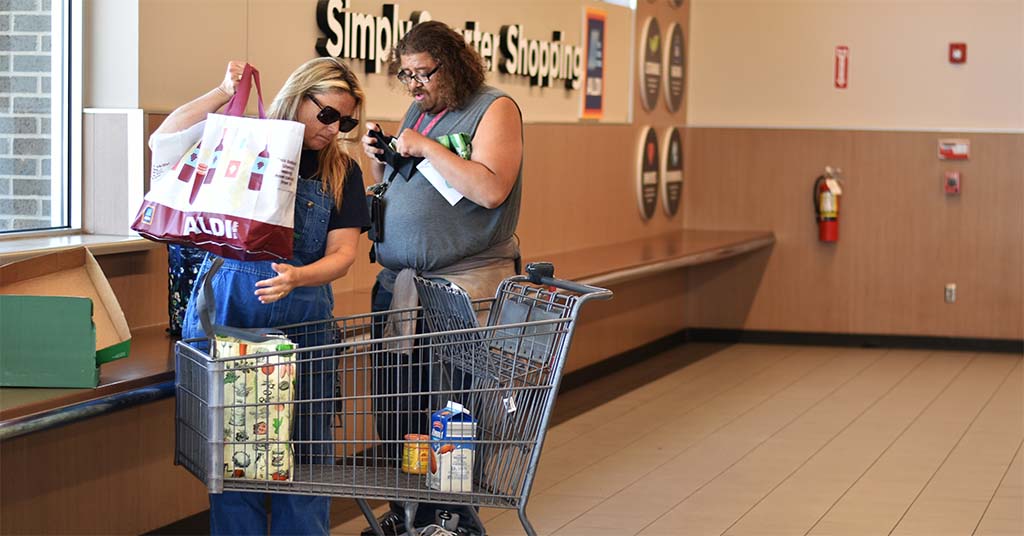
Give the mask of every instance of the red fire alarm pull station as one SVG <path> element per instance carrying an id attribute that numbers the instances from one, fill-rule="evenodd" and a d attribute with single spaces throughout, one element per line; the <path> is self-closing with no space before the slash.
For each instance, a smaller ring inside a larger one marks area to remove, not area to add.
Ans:
<path id="1" fill-rule="evenodd" d="M 967 57 L 967 47 L 966 43 L 949 43 L 949 63 L 958 64 L 966 63 Z"/>
<path id="2" fill-rule="evenodd" d="M 960 173 L 956 171 L 948 171 L 945 173 L 944 188 L 946 195 L 960 195 L 961 181 Z"/>

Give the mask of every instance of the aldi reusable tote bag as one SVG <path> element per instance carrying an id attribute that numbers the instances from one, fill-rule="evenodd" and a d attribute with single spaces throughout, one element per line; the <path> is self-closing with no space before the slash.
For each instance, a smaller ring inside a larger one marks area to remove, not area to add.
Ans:
<path id="1" fill-rule="evenodd" d="M 190 244 L 226 258 L 242 260 L 267 260 L 292 258 L 292 249 L 295 195 L 304 128 L 299 122 L 265 118 L 258 71 L 246 64 L 237 92 L 228 104 L 224 114 L 208 114 L 201 138 L 174 166 L 152 179 L 151 186 L 131 228 L 149 239 Z M 259 119 L 242 117 L 254 81 L 258 93 Z"/>

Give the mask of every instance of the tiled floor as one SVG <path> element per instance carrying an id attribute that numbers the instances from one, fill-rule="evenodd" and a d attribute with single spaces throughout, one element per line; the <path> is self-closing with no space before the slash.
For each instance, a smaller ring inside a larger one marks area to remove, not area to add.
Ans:
<path id="1" fill-rule="evenodd" d="M 641 386 L 590 384 L 568 394 L 589 402 L 593 408 L 554 426 L 550 431 L 526 512 L 541 535 L 834 535 L 1024 535 L 1024 464 L 1021 449 L 1024 432 L 1024 372 L 1020 355 L 895 350 L 739 345 L 718 349 L 708 357 L 655 377 Z M 515 511 L 483 510 L 481 515 L 491 536 L 524 534 Z M 334 535 L 356 535 L 367 524 L 352 507 L 336 508 Z M 692 348 L 673 349 L 681 362 Z M 672 361 L 672 352 L 651 363 Z M 558 404 L 573 404 L 560 396 Z"/>

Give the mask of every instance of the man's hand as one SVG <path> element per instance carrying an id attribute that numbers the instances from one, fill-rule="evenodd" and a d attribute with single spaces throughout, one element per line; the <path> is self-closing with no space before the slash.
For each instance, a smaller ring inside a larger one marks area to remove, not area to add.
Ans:
<path id="1" fill-rule="evenodd" d="M 371 122 L 366 122 L 366 132 L 360 140 L 365 154 L 371 158 L 371 161 L 378 161 L 380 155 L 384 154 L 384 150 L 376 145 L 377 141 L 376 138 L 370 135 L 370 131 L 380 131 L 380 127 L 378 124 Z"/>
<path id="2" fill-rule="evenodd" d="M 396 151 L 403 156 L 423 157 L 428 158 L 427 153 L 433 145 L 439 147 L 441 145 L 413 129 L 404 129 L 395 142 Z"/>

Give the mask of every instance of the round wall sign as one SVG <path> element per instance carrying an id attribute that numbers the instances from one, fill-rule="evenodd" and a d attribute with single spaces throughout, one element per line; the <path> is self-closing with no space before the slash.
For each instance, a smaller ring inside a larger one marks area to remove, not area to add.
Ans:
<path id="1" fill-rule="evenodd" d="M 672 112 L 677 112 L 681 105 L 685 88 L 684 79 L 685 70 L 684 61 L 684 43 L 682 27 L 677 23 L 673 23 L 666 33 L 666 44 L 664 53 L 665 75 L 665 96 L 668 109 Z"/>
<path id="2" fill-rule="evenodd" d="M 639 163 L 637 181 L 637 195 L 638 205 L 642 218 L 646 220 L 651 218 L 656 211 L 660 179 L 660 160 L 658 155 L 659 149 L 656 131 L 651 127 L 647 127 L 641 134 L 639 149 Z"/>
<path id="3" fill-rule="evenodd" d="M 672 218 L 678 211 L 683 187 L 683 152 L 682 137 L 678 128 L 670 127 L 665 134 L 661 172 L 661 191 L 662 205 L 667 215 Z"/>
<path id="4" fill-rule="evenodd" d="M 657 103 L 659 96 L 662 77 L 662 55 L 663 45 L 659 26 L 656 19 L 650 17 L 645 21 L 641 35 L 641 40 L 639 64 L 639 78 L 642 85 L 640 93 L 643 106 L 648 111 L 653 110 Z"/>

